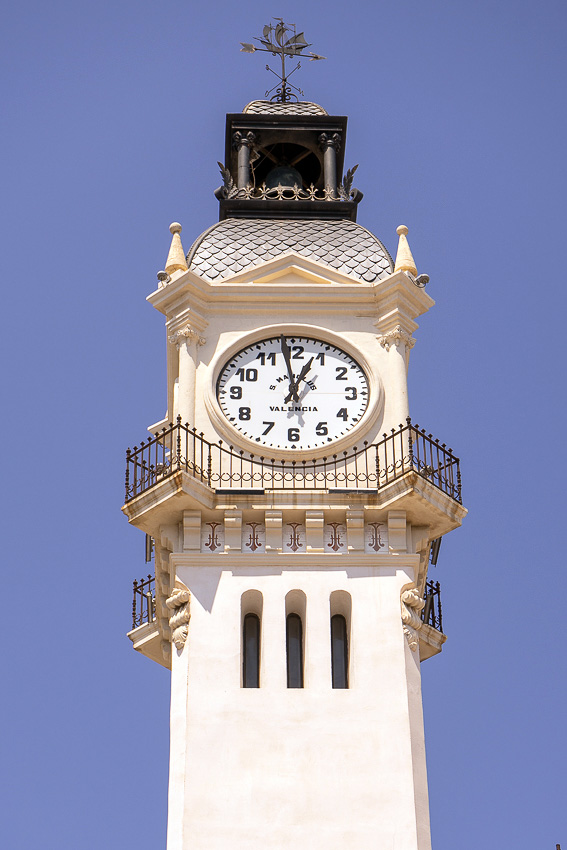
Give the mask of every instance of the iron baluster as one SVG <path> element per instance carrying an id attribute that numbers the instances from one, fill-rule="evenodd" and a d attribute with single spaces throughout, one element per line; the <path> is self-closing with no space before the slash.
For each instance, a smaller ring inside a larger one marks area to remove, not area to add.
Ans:
<path id="1" fill-rule="evenodd" d="M 442 613 L 441 602 L 440 587 L 440 583 L 436 581 L 436 589 L 438 605 L 438 617 L 439 631 L 443 633 L 442 622 Z"/>
<path id="2" fill-rule="evenodd" d="M 413 448 L 413 438 L 411 422 L 411 418 L 408 416 L 406 419 L 406 425 L 408 432 L 408 450 L 409 466 L 412 471 L 414 467 Z"/>
<path id="3" fill-rule="evenodd" d="M 181 469 L 181 415 L 177 415 L 176 448 L 177 470 Z"/>
<path id="4" fill-rule="evenodd" d="M 137 580 L 134 580 L 133 585 L 133 592 L 132 615 L 132 628 L 136 628 L 137 624 L 136 599 L 137 592 L 138 586 Z"/>
<path id="5" fill-rule="evenodd" d="M 130 459 L 131 451 L 128 447 L 126 454 L 126 464 L 125 487 L 125 501 L 128 501 L 130 496 L 130 488 L 129 484 L 130 470 Z"/>

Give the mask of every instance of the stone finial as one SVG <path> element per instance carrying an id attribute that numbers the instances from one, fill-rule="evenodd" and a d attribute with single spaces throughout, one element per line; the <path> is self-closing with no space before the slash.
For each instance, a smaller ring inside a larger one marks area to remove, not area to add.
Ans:
<path id="1" fill-rule="evenodd" d="M 408 228 L 404 225 L 399 225 L 396 231 L 399 237 L 398 251 L 397 252 L 394 271 L 406 271 L 415 276 L 417 275 L 417 269 L 407 239 Z"/>
<path id="2" fill-rule="evenodd" d="M 176 271 L 185 271 L 188 269 L 180 235 L 182 228 L 181 224 L 174 222 L 169 227 L 172 236 L 172 240 L 165 267 L 165 271 L 170 275 Z"/>

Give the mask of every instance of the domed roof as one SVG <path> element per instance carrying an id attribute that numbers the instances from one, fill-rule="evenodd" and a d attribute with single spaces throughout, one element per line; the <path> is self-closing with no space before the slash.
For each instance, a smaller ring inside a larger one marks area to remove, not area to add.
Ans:
<path id="1" fill-rule="evenodd" d="M 260 100 L 255 100 L 246 105 L 242 113 L 253 114 L 286 115 L 328 115 L 327 111 L 318 104 L 311 102 L 285 102 L 285 103 Z"/>
<path id="2" fill-rule="evenodd" d="M 204 279 L 210 281 L 219 281 L 271 260 L 284 253 L 291 251 L 363 281 L 372 282 L 385 278 L 392 273 L 394 265 L 389 253 L 382 243 L 364 227 L 350 220 L 272 219 L 250 219 L 230 218 L 215 224 L 201 235 L 192 246 L 187 256 L 187 267 Z"/>

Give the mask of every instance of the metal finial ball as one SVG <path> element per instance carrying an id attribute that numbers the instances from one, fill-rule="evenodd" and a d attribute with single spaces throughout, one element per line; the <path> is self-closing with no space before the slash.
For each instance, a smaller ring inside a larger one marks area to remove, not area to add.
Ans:
<path id="1" fill-rule="evenodd" d="M 399 236 L 403 235 L 407 235 L 408 231 L 408 227 L 404 225 L 399 225 L 396 230 L 396 232 Z"/>
<path id="2" fill-rule="evenodd" d="M 180 233 L 182 230 L 182 226 L 179 222 L 174 222 L 170 224 L 169 228 L 172 235 L 176 233 Z"/>

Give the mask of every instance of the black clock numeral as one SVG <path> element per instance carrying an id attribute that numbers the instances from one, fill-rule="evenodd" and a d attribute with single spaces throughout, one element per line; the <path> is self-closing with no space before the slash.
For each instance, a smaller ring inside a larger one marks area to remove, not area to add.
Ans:
<path id="1" fill-rule="evenodd" d="M 288 431 L 288 441 L 291 442 L 298 442 L 300 439 L 300 429 L 298 428 L 289 428 Z"/>
<path id="2" fill-rule="evenodd" d="M 257 369 L 251 368 L 245 370 L 242 368 L 236 369 L 236 374 L 239 378 L 241 382 L 245 380 L 248 382 L 256 382 L 258 378 L 258 373 Z"/>
<path id="3" fill-rule="evenodd" d="M 335 379 L 338 380 L 348 380 L 346 376 L 347 374 L 347 368 L 345 367 L 336 367 L 336 370 L 337 374 Z"/>
<path id="4" fill-rule="evenodd" d="M 263 436 L 267 435 L 274 426 L 276 424 L 273 422 L 267 422 L 265 421 L 261 424 L 268 426 L 262 433 L 262 437 Z"/>
<path id="5" fill-rule="evenodd" d="M 346 387 L 345 389 L 345 393 L 348 393 L 349 391 L 353 394 L 347 395 L 345 394 L 345 399 L 348 400 L 356 400 L 357 398 L 357 389 L 354 387 Z"/>
<path id="6" fill-rule="evenodd" d="M 260 361 L 260 365 L 263 366 L 265 365 L 267 359 L 274 367 L 276 364 L 276 352 L 271 352 L 267 354 L 263 352 L 261 352 L 257 355 L 256 359 Z"/>
<path id="7" fill-rule="evenodd" d="M 348 418 L 347 408 L 341 408 L 336 415 L 337 418 L 341 418 L 342 420 L 346 422 Z"/>
<path id="8" fill-rule="evenodd" d="M 317 354 L 315 359 L 322 365 L 320 366 L 324 366 L 325 360 L 325 355 L 322 351 L 321 353 Z"/>
<path id="9" fill-rule="evenodd" d="M 238 415 L 239 420 L 244 421 L 249 421 L 251 417 L 251 411 L 249 407 L 240 407 L 239 410 L 239 417 Z"/>
<path id="10" fill-rule="evenodd" d="M 237 400 L 242 398 L 242 387 L 238 386 L 234 386 L 230 388 L 230 397 L 231 399 L 235 399 Z"/>
<path id="11" fill-rule="evenodd" d="M 316 435 L 320 436 L 324 436 L 328 434 L 328 429 L 327 422 L 319 422 L 316 427 L 315 431 Z"/>
<path id="12" fill-rule="evenodd" d="M 295 346 L 292 346 L 291 351 L 296 352 L 291 355 L 292 359 L 304 359 L 303 357 L 304 347 L 299 345 Z"/>

